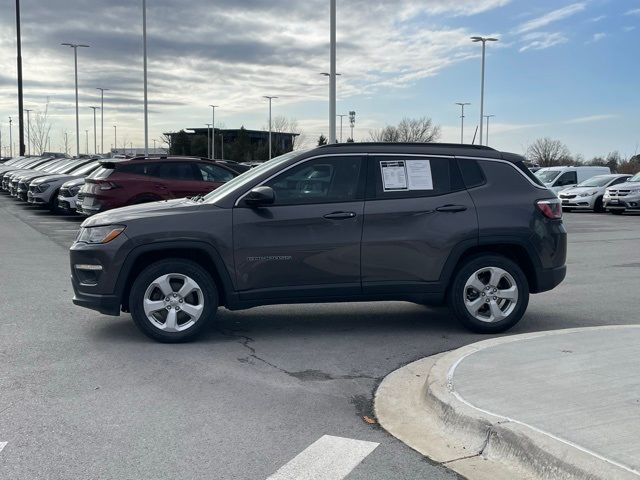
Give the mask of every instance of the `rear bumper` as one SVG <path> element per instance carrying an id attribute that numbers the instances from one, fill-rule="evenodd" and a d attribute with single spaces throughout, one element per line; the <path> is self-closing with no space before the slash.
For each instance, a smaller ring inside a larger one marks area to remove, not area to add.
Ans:
<path id="1" fill-rule="evenodd" d="M 550 269 L 541 269 L 536 271 L 536 289 L 530 293 L 539 293 L 551 290 L 560 284 L 565 279 L 567 268 L 565 264 L 563 266 Z"/>

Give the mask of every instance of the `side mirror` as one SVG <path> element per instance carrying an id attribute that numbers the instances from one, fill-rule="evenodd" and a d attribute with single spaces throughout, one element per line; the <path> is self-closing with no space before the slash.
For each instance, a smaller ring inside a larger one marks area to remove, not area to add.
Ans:
<path id="1" fill-rule="evenodd" d="M 251 190 L 244 198 L 244 202 L 248 205 L 254 207 L 269 205 L 273 204 L 275 201 L 275 194 L 274 190 L 270 187 L 266 186 L 259 186 Z"/>

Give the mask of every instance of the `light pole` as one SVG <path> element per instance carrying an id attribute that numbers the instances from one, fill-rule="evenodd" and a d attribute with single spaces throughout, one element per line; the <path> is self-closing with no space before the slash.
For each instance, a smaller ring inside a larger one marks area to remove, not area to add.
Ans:
<path id="1" fill-rule="evenodd" d="M 485 115 L 484 117 L 486 120 L 486 141 L 485 145 L 488 146 L 489 146 L 489 126 L 490 118 L 495 117 L 495 115 Z"/>
<path id="2" fill-rule="evenodd" d="M 269 160 L 271 160 L 272 156 L 272 101 L 273 99 L 277 99 L 279 97 L 273 96 L 265 96 L 262 98 L 265 98 L 269 100 Z M 334 122 L 335 124 L 335 120 L 334 118 Z"/>
<path id="3" fill-rule="evenodd" d="M 217 105 L 209 105 L 212 109 L 212 137 L 214 137 L 215 133 L 215 108 L 219 108 L 218 107 Z M 212 141 L 211 146 L 211 159 L 215 161 L 215 143 L 216 142 Z"/>
<path id="4" fill-rule="evenodd" d="M 156 151 L 156 139 L 153 139 L 153 152 L 155 155 Z"/>
<path id="5" fill-rule="evenodd" d="M 114 131 L 114 147 L 117 152 L 117 126 L 115 125 L 113 125 Z"/>
<path id="6" fill-rule="evenodd" d="M 145 156 L 148 156 L 148 102 L 147 75 L 147 44 L 146 21 L 146 0 L 142 0 L 143 18 L 143 51 L 144 89 L 144 124 Z"/>
<path id="7" fill-rule="evenodd" d="M 96 110 L 101 108 L 100 107 L 94 106 L 90 106 L 89 108 L 93 110 L 93 114 L 94 132 L 94 154 L 97 154 L 97 137 L 96 116 Z"/>
<path id="8" fill-rule="evenodd" d="M 104 91 L 109 91 L 109 89 L 105 88 L 97 87 L 96 89 L 101 91 L 101 107 L 100 105 L 101 113 L 101 153 L 104 154 Z"/>
<path id="9" fill-rule="evenodd" d="M 211 124 L 204 124 L 208 127 L 207 130 L 207 158 L 211 159 L 210 151 L 211 149 L 211 142 L 210 138 L 211 132 Z"/>
<path id="10" fill-rule="evenodd" d="M 63 46 L 68 46 L 74 50 L 75 81 L 75 98 L 76 120 L 76 154 L 78 158 L 80 154 L 80 146 L 79 119 L 78 94 L 78 75 L 77 48 L 89 48 L 89 46 L 87 45 L 80 44 L 62 43 Z"/>
<path id="11" fill-rule="evenodd" d="M 13 152 L 12 133 L 12 119 L 13 118 L 9 117 L 9 134 L 10 134 L 9 138 L 10 156 L 11 157 L 13 157 Z"/>
<path id="12" fill-rule="evenodd" d="M 461 139 L 460 143 L 464 145 L 464 117 L 465 119 L 464 110 L 465 106 L 471 105 L 471 103 L 465 102 L 456 102 L 456 105 L 459 105 L 461 108 L 461 117 L 460 115 L 461 121 Z"/>
<path id="13" fill-rule="evenodd" d="M 25 109 L 24 111 L 26 112 L 27 116 L 27 146 L 28 156 L 32 155 L 31 154 L 31 150 L 30 131 L 30 112 L 34 110 L 31 109 Z"/>
<path id="14" fill-rule="evenodd" d="M 330 60 L 329 93 L 329 144 L 333 144 L 336 143 L 336 62 L 336 0 L 330 0 Z"/>
<path id="15" fill-rule="evenodd" d="M 64 132 L 64 138 L 65 154 L 68 154 L 68 136 L 67 132 Z"/>
<path id="16" fill-rule="evenodd" d="M 224 160 L 224 138 L 222 130 L 221 131 L 221 159 Z"/>
<path id="17" fill-rule="evenodd" d="M 88 156 L 89 152 L 89 147 L 88 134 L 89 130 L 87 129 L 85 130 L 86 146 L 86 153 Z"/>
<path id="18" fill-rule="evenodd" d="M 335 116 L 340 118 L 340 135 L 339 140 L 341 144 L 343 140 L 343 118 L 349 115 L 346 114 L 339 114 Z"/>
<path id="19" fill-rule="evenodd" d="M 354 139 L 354 130 L 356 119 L 356 112 L 354 111 L 350 111 L 349 113 L 350 127 L 351 131 L 351 135 L 350 137 L 352 141 L 356 141 Z"/>
<path id="20" fill-rule="evenodd" d="M 18 91 L 18 101 L 19 123 L 19 155 L 23 156 L 25 152 L 24 138 L 23 105 L 23 82 L 22 67 L 21 44 L 21 33 L 20 10 L 20 4 L 19 0 L 16 0 L 16 20 L 17 52 L 17 69 Z"/>
<path id="21" fill-rule="evenodd" d="M 483 132 L 484 110 L 484 94 L 485 72 L 485 67 L 486 45 L 487 42 L 497 42 L 498 39 L 490 37 L 485 37 L 475 36 L 470 39 L 475 43 L 482 42 L 482 56 L 481 79 L 481 94 L 480 117 L 480 131 L 479 144 L 482 145 L 483 143 Z"/>

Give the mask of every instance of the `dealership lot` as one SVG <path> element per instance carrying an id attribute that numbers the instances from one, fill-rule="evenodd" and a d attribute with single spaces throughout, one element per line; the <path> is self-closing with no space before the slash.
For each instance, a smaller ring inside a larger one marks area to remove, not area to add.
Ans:
<path id="1" fill-rule="evenodd" d="M 220 311 L 219 318 L 198 342 L 181 345 L 161 345 L 147 339 L 135 328 L 127 314 L 115 319 L 72 306 L 67 250 L 82 220 L 76 217 L 55 216 L 2 195 L 0 199 L 0 242 L 3 302 L 0 327 L 2 361 L 0 382 L 0 443 L 8 442 L 0 454 L 0 468 L 6 478 L 214 478 L 264 479 L 297 457 L 300 461 L 290 468 L 306 468 L 302 452 L 308 448 L 330 450 L 336 443 L 324 435 L 353 439 L 344 446 L 364 459 L 346 479 L 457 478 L 443 466 L 433 465 L 364 418 L 372 419 L 371 394 L 384 375 L 413 360 L 487 338 L 467 332 L 447 311 L 402 303 L 281 306 L 263 307 L 241 312 Z M 583 326 L 638 323 L 637 294 L 640 288 L 640 215 L 565 214 L 569 238 L 568 278 L 556 290 L 532 297 L 525 319 L 508 334 Z M 336 468 L 345 459 L 335 459 Z"/>

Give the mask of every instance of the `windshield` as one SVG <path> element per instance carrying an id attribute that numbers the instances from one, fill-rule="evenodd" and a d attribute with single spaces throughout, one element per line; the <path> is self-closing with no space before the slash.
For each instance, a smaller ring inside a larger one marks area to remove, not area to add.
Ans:
<path id="1" fill-rule="evenodd" d="M 277 169 L 281 165 L 292 158 L 305 152 L 305 150 L 293 151 L 272 159 L 236 177 L 208 194 L 204 197 L 204 201 L 208 203 L 215 203 L 230 193 L 249 183 L 266 172 Z"/>
<path id="2" fill-rule="evenodd" d="M 627 182 L 640 182 L 640 172 L 639 172 L 632 177 L 627 180 Z"/>
<path id="3" fill-rule="evenodd" d="M 87 164 L 83 165 L 79 167 L 75 167 L 75 169 L 73 169 L 71 173 L 75 175 L 83 175 L 88 173 L 92 171 L 97 167 L 98 167 L 99 163 L 98 161 L 94 161 L 96 162 L 91 162 Z"/>
<path id="4" fill-rule="evenodd" d="M 68 162 L 68 160 L 54 160 L 56 161 L 48 162 L 42 166 L 41 170 L 45 172 L 53 172 L 57 171 L 57 169 Z"/>
<path id="5" fill-rule="evenodd" d="M 542 182 L 546 184 L 551 183 L 559 176 L 561 172 L 558 170 L 540 170 L 535 173 L 535 174 Z"/>
<path id="6" fill-rule="evenodd" d="M 601 187 L 605 186 L 616 177 L 604 176 L 596 176 L 581 183 L 576 186 L 579 187 Z"/>

